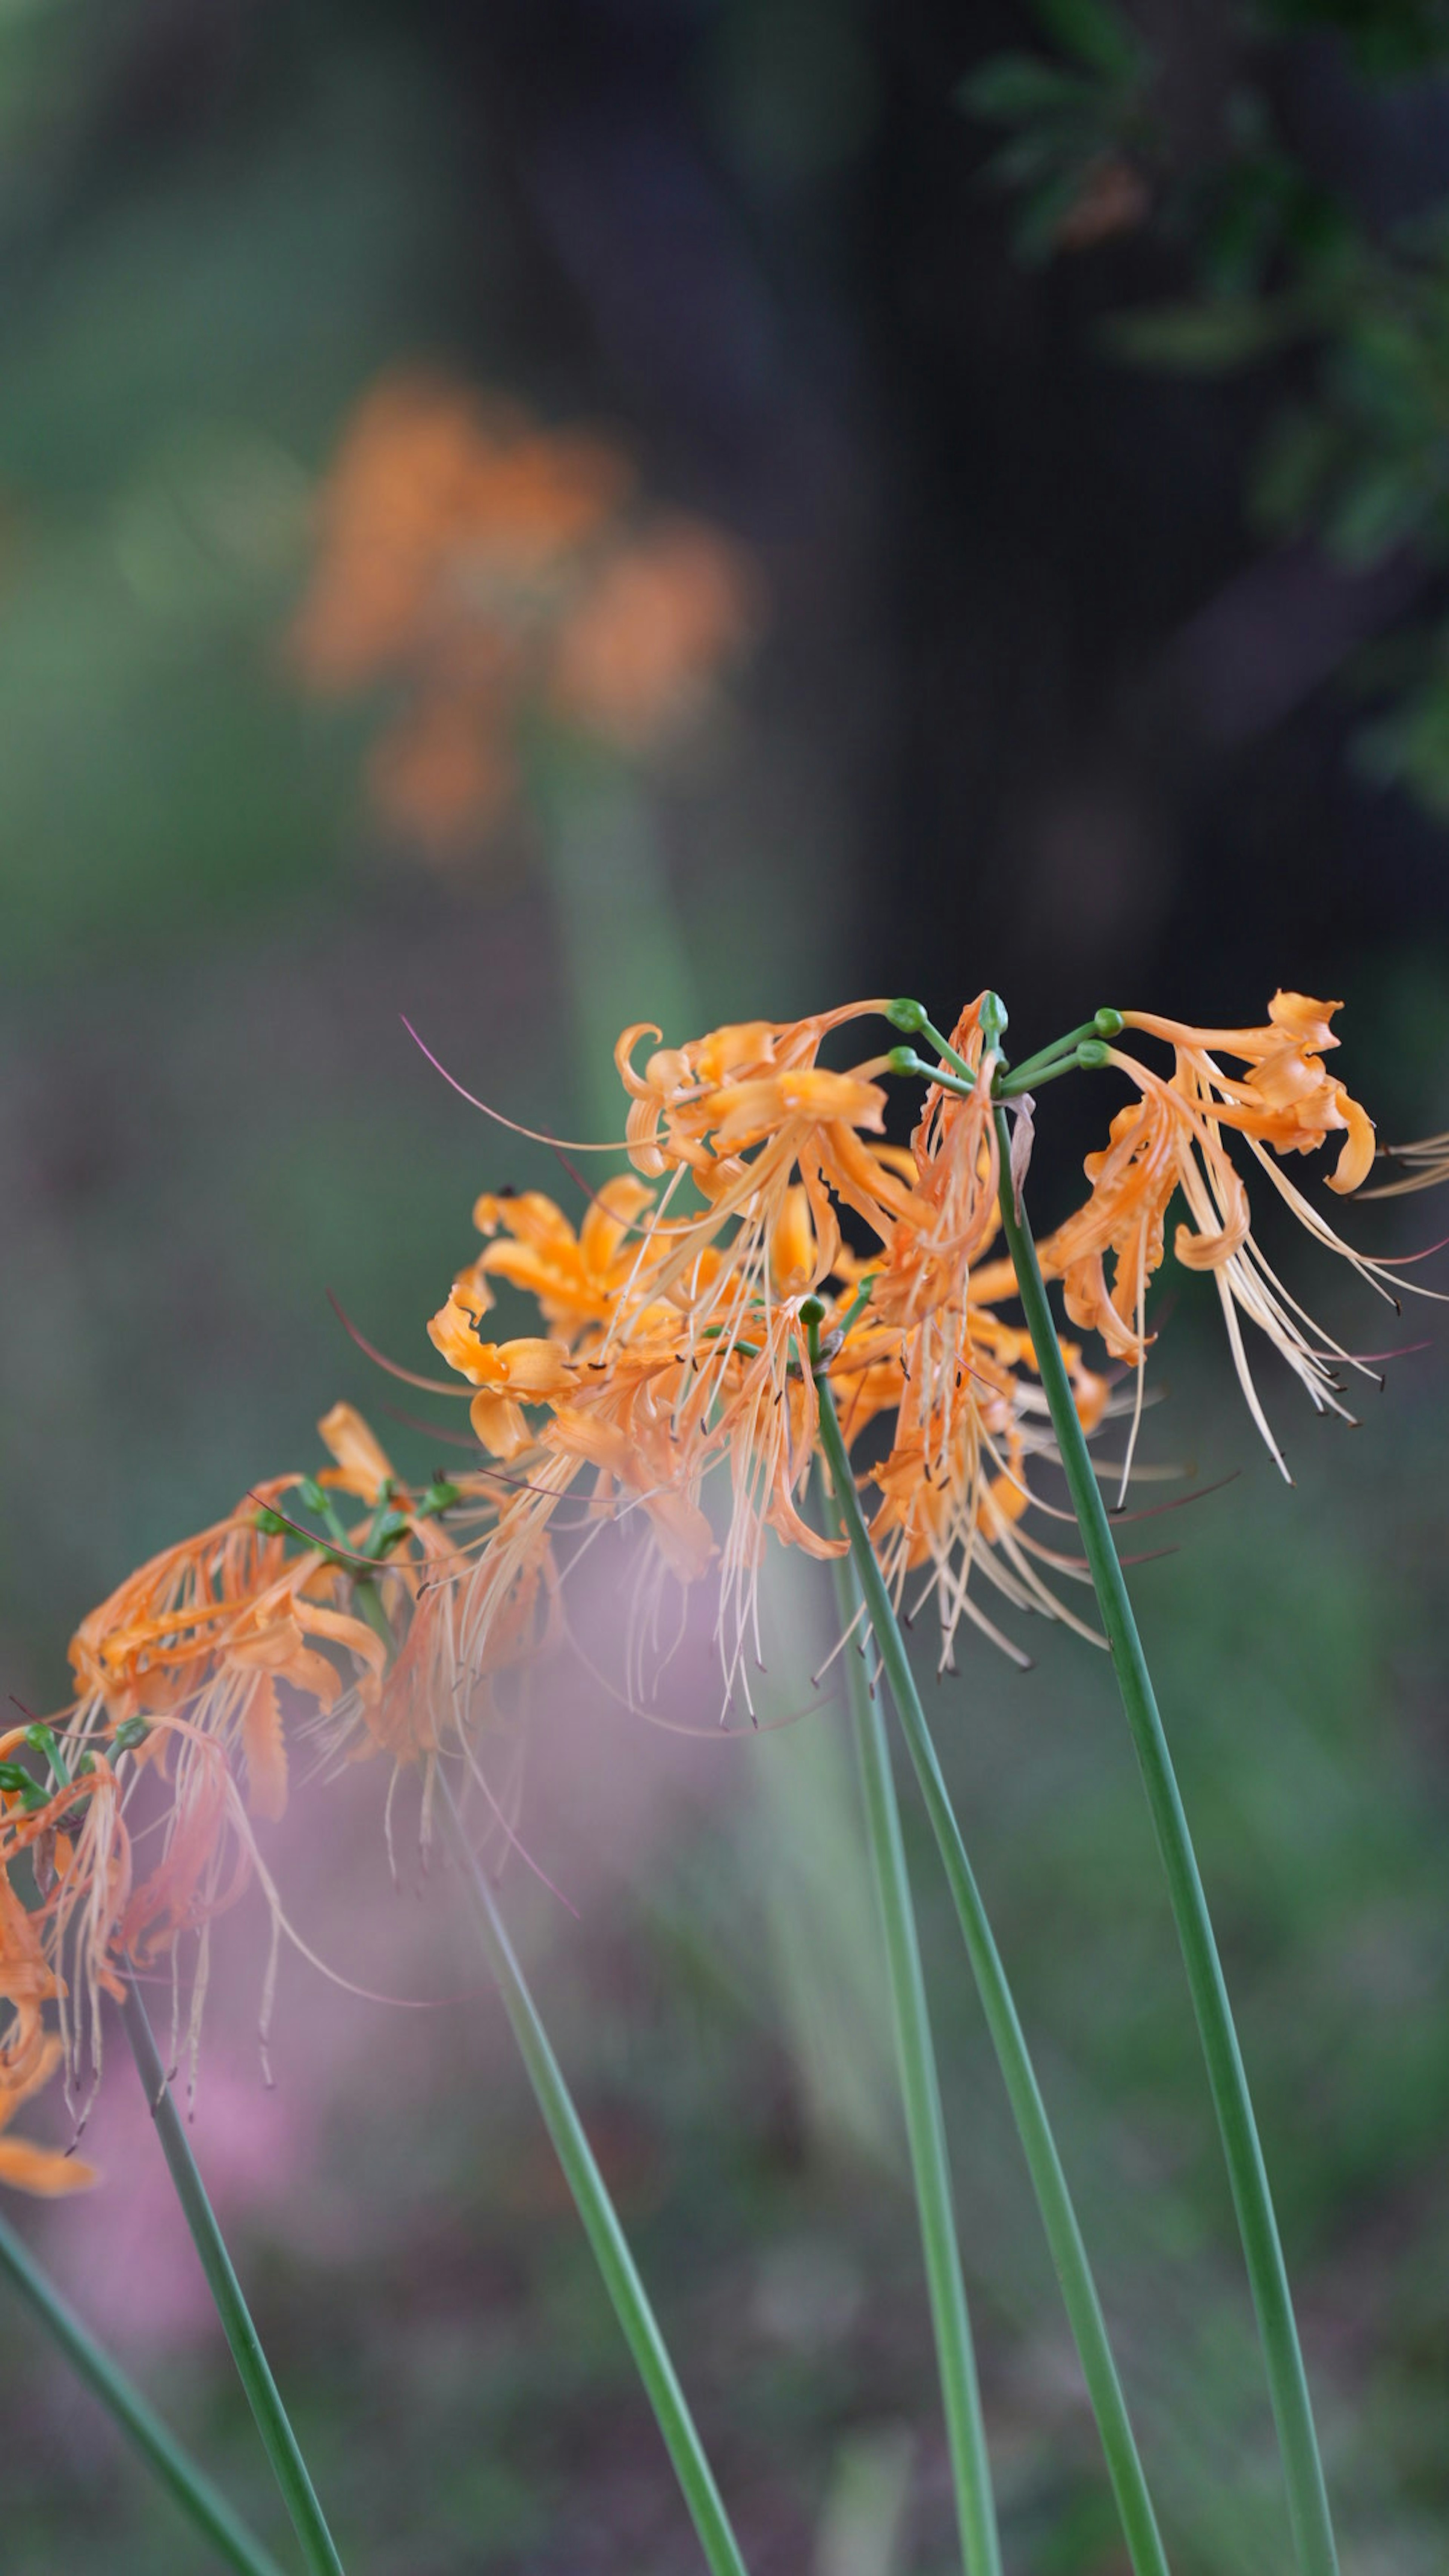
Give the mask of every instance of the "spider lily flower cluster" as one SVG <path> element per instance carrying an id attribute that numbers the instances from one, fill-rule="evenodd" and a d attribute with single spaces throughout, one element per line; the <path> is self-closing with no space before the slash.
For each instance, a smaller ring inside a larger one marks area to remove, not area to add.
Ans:
<path id="1" fill-rule="evenodd" d="M 82 1621 L 69 1649 L 78 1696 L 53 1722 L 33 1721 L 0 1737 L 0 1993 L 11 2008 L 0 2042 L 0 2125 L 65 2062 L 72 2089 L 101 2072 L 101 1997 L 120 1998 L 129 1972 L 167 1973 L 186 2002 L 193 2045 L 205 1996 L 210 1925 L 259 1878 L 278 1934 L 287 1927 L 275 1888 L 257 1847 L 256 1823 L 280 1817 L 289 1795 L 289 1739 L 318 1734 L 321 1760 L 332 1747 L 416 1759 L 423 1698 L 406 1692 L 388 1665 L 385 1593 L 411 1605 L 486 1505 L 483 1480 L 468 1474 L 415 1491 L 400 1480 L 360 1415 L 338 1404 L 319 1426 L 332 1462 L 317 1477 L 284 1475 L 252 1490 L 226 1519 L 151 1558 Z M 94 2179 L 86 2166 L 0 2138 L 0 2180 L 54 2192 Z M 460 1526 L 441 1534 L 443 1510 Z"/>
<path id="2" fill-rule="evenodd" d="M 467 1401 L 478 1453 L 467 1472 L 409 1487 L 353 1409 L 339 1404 L 320 1424 L 329 1466 L 258 1485 L 227 1519 L 148 1562 L 82 1623 L 71 1648 L 78 1696 L 63 1717 L 0 1741 L 0 1986 L 12 2015 L 0 2048 L 0 2123 L 66 2056 L 73 2082 L 99 2066 L 100 2001 L 131 1968 L 167 1971 L 201 2011 L 210 1923 L 255 1879 L 287 1928 L 256 1837 L 286 1806 L 296 1745 L 311 1742 L 319 1765 L 382 1751 L 429 1783 L 439 1754 L 461 1753 L 510 1840 L 508 1800 L 487 1783 L 482 1747 L 517 1711 L 519 1674 L 564 1632 L 564 1558 L 622 1519 L 639 1529 L 630 1695 L 665 1644 L 667 1599 L 712 1579 L 726 1703 L 749 1705 L 766 1534 L 825 1559 L 844 1545 L 815 1526 L 808 1492 L 821 1441 L 812 1327 L 889 1591 L 912 1615 L 931 1603 L 947 1665 L 963 1618 L 1018 1655 L 993 1610 L 1072 1618 L 1059 1588 L 1083 1567 L 1040 1534 L 1053 1515 L 1038 1479 L 1056 1443 L 1001 1226 L 1002 1183 L 1019 1201 L 1031 1149 L 1033 1092 L 1073 1068 L 1114 1072 L 1132 1092 L 1087 1163 L 1088 1197 L 1039 1247 L 1074 1330 L 1138 1380 L 1134 1399 L 1071 1337 L 1059 1343 L 1084 1430 L 1140 1406 L 1148 1289 L 1163 1263 L 1173 1203 L 1177 1260 L 1212 1275 L 1251 1412 L 1281 1465 L 1247 1361 L 1245 1322 L 1274 1344 L 1321 1410 L 1344 1411 L 1338 1369 L 1359 1364 L 1312 1326 L 1253 1238 L 1249 1185 L 1259 1175 L 1314 1237 L 1388 1295 L 1388 1274 L 1346 1246 L 1287 1174 L 1287 1159 L 1338 1146 L 1330 1188 L 1356 1190 L 1374 1161 L 1370 1121 L 1326 1066 L 1336 1005 L 1280 991 L 1261 1026 L 1203 1030 L 1145 1013 L 1110 1011 L 1011 1071 L 1000 1003 L 986 991 L 942 1035 L 918 1005 L 869 1000 L 788 1024 L 748 1021 L 674 1047 L 645 1025 L 619 1039 L 627 1163 L 571 1216 L 542 1193 L 485 1193 L 473 1209 L 481 1244 L 427 1327 Z M 890 1084 L 906 1074 L 926 1084 L 908 1142 L 886 1135 Z M 532 1299 L 538 1330 L 492 1337 L 500 1291 Z M 10 2148 L 0 2140 L 0 2179 L 27 2180 Z M 140 1865 L 138 1822 L 156 1828 L 155 1857 Z"/>

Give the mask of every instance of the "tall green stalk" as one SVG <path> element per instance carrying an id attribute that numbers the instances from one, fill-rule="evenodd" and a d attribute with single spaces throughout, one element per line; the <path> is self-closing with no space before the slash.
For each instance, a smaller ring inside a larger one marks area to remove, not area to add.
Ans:
<path id="1" fill-rule="evenodd" d="M 114 2359 L 97 2343 L 4 2218 L 0 2216 L 0 2266 L 79 2375 L 106 2408 L 124 2435 L 223 2561 L 241 2576 L 282 2576 L 276 2560 L 252 2534 Z"/>
<path id="2" fill-rule="evenodd" d="M 898 1805 L 884 1725 L 860 1656 L 846 1649 L 847 1683 L 892 1999 L 900 2074 L 963 2556 L 968 2576 L 1001 2576 L 1000 2548 L 975 2360 L 956 2234 L 944 2120 Z M 849 1559 L 839 1559 L 834 1570 L 842 1629 L 853 1629 L 861 1599 Z"/>
<path id="3" fill-rule="evenodd" d="M 468 1839 L 447 1776 L 439 1770 L 439 1788 L 486 1955 L 544 2119 L 632 2355 L 652 2406 L 712 2576 L 746 2576 L 745 2566 L 690 2411 L 606 2187 L 498 1909 L 489 1880 Z"/>
<path id="4" fill-rule="evenodd" d="M 1025 1208 L 1018 1211 L 1011 1183 L 1007 1115 L 998 1108 L 1003 1224 L 1124 1706 L 1134 1738 L 1187 1973 L 1242 2239 L 1283 2462 L 1295 2548 L 1303 2576 L 1337 2576 L 1338 2560 L 1308 2387 L 1273 2203 L 1227 1989 L 1176 1776 L 1111 1529 L 1069 1382 Z"/>
<path id="5" fill-rule="evenodd" d="M 137 1986 L 127 1984 L 122 2010 L 127 2034 L 176 2191 L 275 2477 L 312 2576 L 343 2576 L 342 2566 L 196 2164 L 161 2061 Z"/>
<path id="6" fill-rule="evenodd" d="M 817 1375 L 822 1445 L 876 1645 L 936 1839 L 1032 2181 L 1094 2413 L 1135 2576 L 1168 2576 L 1167 2563 L 1081 2232 L 1014 2001 L 930 1734 L 897 1617 L 866 1529 L 827 1376 Z"/>

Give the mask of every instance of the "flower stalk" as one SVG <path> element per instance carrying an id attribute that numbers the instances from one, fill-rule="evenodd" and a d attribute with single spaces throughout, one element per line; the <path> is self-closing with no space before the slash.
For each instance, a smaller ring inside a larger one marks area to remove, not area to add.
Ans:
<path id="1" fill-rule="evenodd" d="M 222 2560 L 241 2576 L 282 2576 L 278 2563 L 233 2511 L 229 2503 L 185 2449 L 120 2366 L 91 2335 L 6 2220 L 0 2217 L 0 2268 L 134 2448 Z"/>
<path id="2" fill-rule="evenodd" d="M 859 1654 L 846 1649 L 847 1686 L 890 1985 L 902 2091 L 965 2568 L 970 2576 L 1000 2576 L 1001 2556 L 973 2343 L 957 2241 L 944 2119 L 898 1805 L 883 1717 Z M 849 1558 L 837 1560 L 834 1573 L 842 1627 L 855 1627 L 861 1596 Z"/>
<path id="3" fill-rule="evenodd" d="M 1243 2244 L 1284 2470 L 1295 2549 L 1302 2576 L 1337 2576 L 1338 2560 L 1312 2408 L 1274 2207 L 1227 1988 L 1173 1764 L 1104 1503 L 1064 1366 L 1029 1219 L 1017 1206 L 1007 1173 L 1005 1115 L 997 1113 L 1004 1169 L 999 1201 L 1004 1229 L 1125 1711 L 1132 1731 L 1187 1973 Z"/>
<path id="4" fill-rule="evenodd" d="M 292 2427 L 252 2319 L 173 2098 L 137 1985 L 127 1985 L 122 2010 L 127 2034 L 171 2175 L 240 2377 L 311 2576 L 343 2576 L 342 2563 L 328 2529 Z"/>
<path id="5" fill-rule="evenodd" d="M 608 2192 L 499 1911 L 488 1877 L 469 1842 L 449 1781 L 440 1768 L 437 1785 L 481 1939 L 541 2111 L 619 2321 L 653 2409 L 712 2576 L 746 2576 L 745 2565 L 686 2400 Z"/>
<path id="6" fill-rule="evenodd" d="M 1168 2567 L 1088 2257 L 1017 2009 L 930 1734 L 902 1633 L 866 1528 L 827 1375 L 819 1371 L 818 1324 L 812 1328 L 812 1359 L 817 1371 L 821 1441 L 871 1629 L 936 1839 L 1039 2207 L 1094 2413 L 1135 2576 L 1168 2576 Z"/>

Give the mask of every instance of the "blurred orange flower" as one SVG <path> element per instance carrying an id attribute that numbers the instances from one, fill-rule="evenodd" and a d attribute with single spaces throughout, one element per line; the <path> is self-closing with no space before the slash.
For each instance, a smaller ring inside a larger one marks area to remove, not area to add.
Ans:
<path id="1" fill-rule="evenodd" d="M 715 674 L 746 645 L 758 619 L 758 582 L 743 549 L 698 519 L 631 508 L 634 469 L 617 443 L 585 433 L 541 428 L 524 409 L 421 375 L 384 378 L 360 403 L 321 493 L 314 575 L 290 634 L 293 663 L 314 690 L 346 694 L 391 681 L 403 694 L 375 746 L 368 774 L 378 810 L 438 858 L 465 851 L 519 800 L 516 730 L 532 710 L 634 756 L 648 753 L 700 705 Z"/>
<path id="2" fill-rule="evenodd" d="M 608 558 L 558 630 L 548 683 L 554 705 L 563 716 L 632 751 L 642 751 L 696 707 L 715 669 L 745 645 L 755 620 L 755 587 L 738 550 L 698 522 L 673 518 Z"/>

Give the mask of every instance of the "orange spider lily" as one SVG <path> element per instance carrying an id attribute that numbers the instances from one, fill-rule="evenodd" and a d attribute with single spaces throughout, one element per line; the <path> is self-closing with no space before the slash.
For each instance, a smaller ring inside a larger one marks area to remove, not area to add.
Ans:
<path id="1" fill-rule="evenodd" d="M 1345 1142 L 1327 1185 L 1343 1195 L 1358 1189 L 1369 1173 L 1375 1154 L 1374 1126 L 1342 1081 L 1326 1073 L 1322 1055 L 1340 1043 L 1329 1022 L 1342 1005 L 1279 989 L 1270 1003 L 1268 1023 L 1256 1029 L 1204 1030 L 1144 1013 L 1123 1013 L 1124 1026 L 1165 1040 L 1175 1048 L 1179 1072 L 1190 1072 L 1204 1096 L 1214 1101 L 1214 1122 L 1272 1146 L 1279 1153 L 1316 1151 L 1332 1133 L 1343 1132 Z M 1227 1053 L 1252 1068 L 1246 1078 L 1228 1076 L 1214 1059 L 1217 1053 Z"/>
<path id="2" fill-rule="evenodd" d="M 61 2197 L 93 2186 L 99 2178 L 95 2168 L 81 2159 L 7 2135 L 0 2135 L 0 2184 L 43 2198 Z M 61 2063 L 62 2045 L 58 2037 L 45 2040 L 25 2077 L 14 2085 L 0 2088 L 0 2133 L 6 2130 L 17 2109 L 46 2086 Z"/>
<path id="3" fill-rule="evenodd" d="M 546 1324 L 572 1343 L 591 1326 L 607 1325 L 625 1291 L 638 1283 L 638 1228 L 655 1195 L 646 1184 L 628 1173 L 612 1177 L 597 1193 L 577 1230 L 551 1199 L 539 1192 L 479 1196 L 473 1212 L 475 1225 L 490 1239 L 482 1254 L 455 1286 L 455 1296 L 481 1314 L 490 1301 L 489 1281 L 499 1277 L 535 1296 Z"/>
<path id="4" fill-rule="evenodd" d="M 695 711 L 720 666 L 748 645 L 757 621 L 757 587 L 742 551 L 699 522 L 673 517 L 609 557 L 559 629 L 549 676 L 549 695 L 560 714 L 628 750 L 642 751 Z"/>
<path id="5" fill-rule="evenodd" d="M 570 1389 L 575 1375 L 566 1346 L 557 1341 L 526 1337 L 501 1344 L 482 1342 L 477 1331 L 481 1313 L 466 1291 L 455 1286 L 447 1302 L 427 1324 L 430 1337 L 449 1365 L 480 1390 L 469 1409 L 472 1426 L 481 1444 L 495 1455 L 508 1461 L 530 1447 L 533 1438 L 522 1404 L 546 1402 Z"/>
<path id="6" fill-rule="evenodd" d="M 499 823 L 526 785 L 516 734 L 530 707 L 623 753 L 646 753 L 696 710 L 715 675 L 747 646 L 758 622 L 758 586 L 749 557 L 722 533 L 694 519 L 626 511 L 634 478 L 628 459 L 613 444 L 585 434 L 540 427 L 514 403 L 491 402 L 445 383 L 390 378 L 366 395 L 347 432 L 320 501 L 318 563 L 290 642 L 296 667 L 315 689 L 352 691 L 385 674 L 405 683 L 405 699 L 375 747 L 369 770 L 377 804 L 438 861 L 465 856 L 481 830 Z"/>
<path id="7" fill-rule="evenodd" d="M 1178 1190 L 1188 1209 L 1173 1238 L 1176 1257 L 1187 1267 L 1211 1272 L 1222 1306 L 1237 1374 L 1256 1424 L 1285 1477 L 1288 1471 L 1258 1397 L 1243 1342 L 1241 1318 L 1255 1324 L 1287 1360 L 1317 1408 L 1348 1417 L 1334 1370 L 1364 1365 L 1313 1326 L 1274 1274 L 1253 1236 L 1247 1186 L 1227 1147 L 1235 1131 L 1290 1209 L 1320 1243 L 1339 1254 L 1386 1297 L 1395 1295 L 1388 1273 L 1344 1243 L 1281 1170 L 1278 1157 L 1318 1149 L 1336 1132 L 1345 1139 L 1329 1185 L 1341 1193 L 1357 1189 L 1373 1162 L 1373 1129 L 1364 1112 L 1322 1064 L 1323 1050 L 1336 1044 L 1329 1021 L 1340 1005 L 1280 991 L 1262 1027 L 1205 1031 L 1143 1013 L 1124 1013 L 1123 1026 L 1165 1040 L 1174 1050 L 1174 1074 L 1166 1080 L 1115 1046 L 1104 1048 L 1104 1059 L 1130 1080 L 1140 1096 L 1112 1121 L 1108 1145 L 1085 1161 L 1092 1196 L 1040 1247 L 1044 1272 L 1061 1277 L 1070 1320 L 1100 1333 L 1109 1351 L 1137 1368 L 1139 1393 L 1148 1340 L 1144 1315 L 1147 1287 L 1163 1259 L 1167 1211 Z M 1237 1058 L 1247 1074 L 1228 1072 L 1218 1056 Z"/>
<path id="8" fill-rule="evenodd" d="M 615 1057 L 632 1102 L 626 1133 L 634 1165 L 649 1176 L 673 1174 L 645 1236 L 654 1297 L 673 1296 L 685 1313 L 693 1343 L 709 1332 L 728 1350 L 773 1301 L 772 1247 L 783 1222 L 795 1223 L 797 1250 L 806 1242 L 794 1189 L 802 1189 L 814 1239 L 813 1274 L 795 1293 L 809 1293 L 833 1276 L 843 1248 L 836 1204 L 850 1209 L 882 1241 L 895 1223 L 928 1214 L 889 1156 L 869 1142 L 883 1131 L 885 1095 L 875 1077 L 886 1065 L 882 1055 L 841 1074 L 818 1066 L 818 1048 L 830 1031 L 883 1009 L 871 1001 L 790 1024 L 752 1023 L 724 1028 L 682 1048 L 654 1050 L 639 1074 L 632 1058 L 640 1036 L 660 1034 L 647 1023 L 623 1032 Z M 675 1189 L 687 1173 L 707 1205 L 703 1216 L 676 1216 L 663 1234 Z M 706 1246 L 715 1255 L 707 1277 L 698 1265 Z"/>
<path id="9" fill-rule="evenodd" d="M 963 1011 L 949 1042 L 978 1078 L 969 1099 L 931 1084 L 911 1144 L 911 1192 L 921 1212 L 896 1222 L 874 1292 L 873 1305 L 879 1314 L 909 1325 L 939 1307 L 961 1302 L 970 1266 L 998 1231 L 999 1148 L 996 1135 L 990 1064 L 980 1020 L 985 991 Z"/>
<path id="10" fill-rule="evenodd" d="M 320 1554 L 289 1554 L 286 1528 L 259 1526 L 259 1513 L 284 1504 L 297 1479 L 280 1477 L 259 1488 L 228 1519 L 154 1557 L 81 1623 L 70 1648 L 81 1706 L 80 1732 L 187 1707 L 199 1728 L 244 1745 L 257 1813 L 274 1818 L 285 1808 L 287 1768 L 277 1684 L 281 1681 L 325 1713 L 335 1706 L 346 1684 L 327 1647 L 341 1648 L 359 1688 L 375 1692 L 383 1659 L 382 1644 L 366 1623 L 338 1605 L 347 1579 Z M 151 1737 L 150 1755 L 164 1759 L 165 1738 Z M 354 1435 L 349 1431 L 342 1444 L 352 1455 Z"/>

